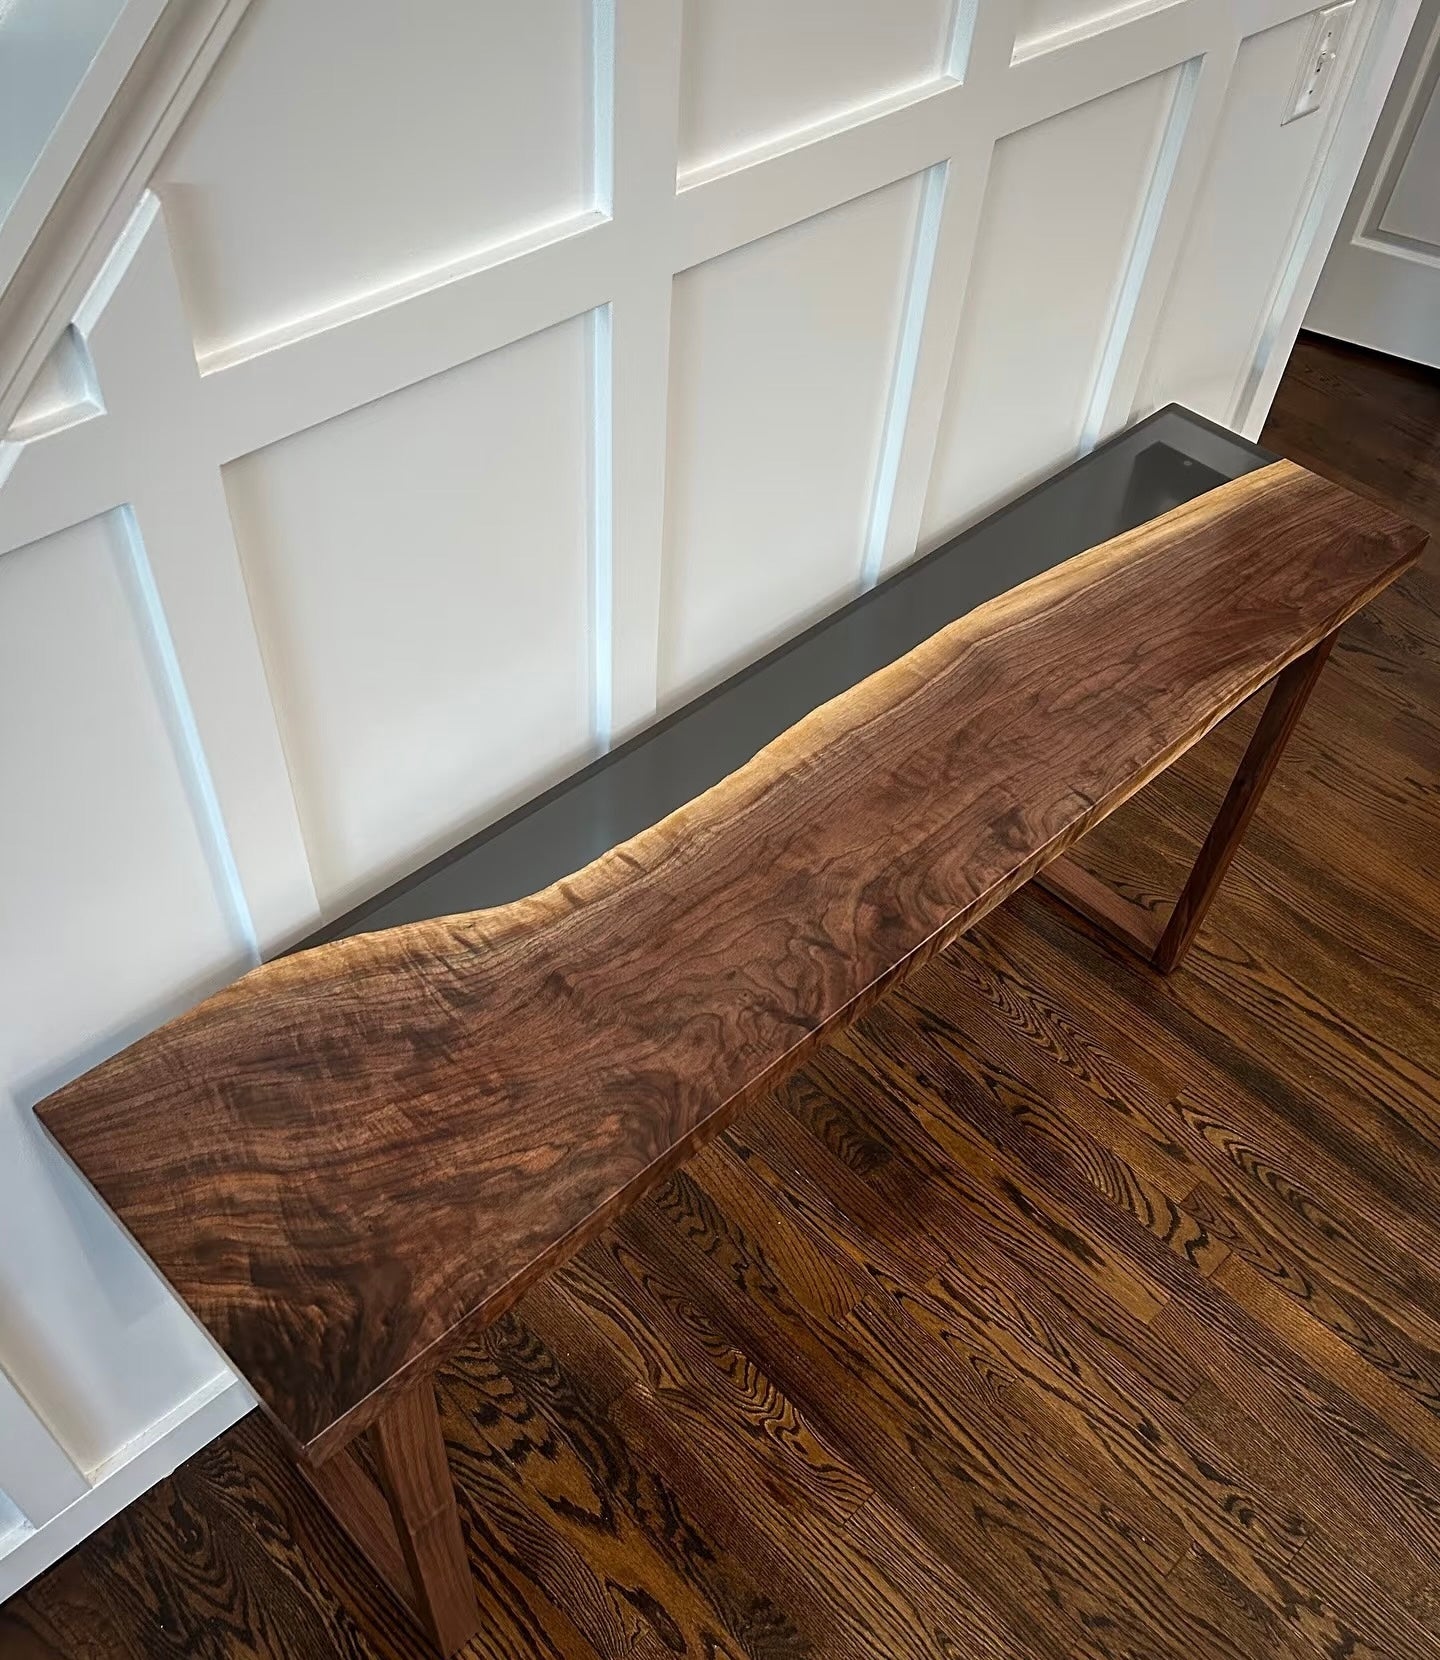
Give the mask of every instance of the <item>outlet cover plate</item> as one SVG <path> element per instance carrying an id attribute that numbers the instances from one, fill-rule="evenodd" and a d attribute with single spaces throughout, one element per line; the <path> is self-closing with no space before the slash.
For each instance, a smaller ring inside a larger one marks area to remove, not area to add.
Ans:
<path id="1" fill-rule="evenodd" d="M 1327 100 L 1336 75 L 1339 57 L 1353 12 L 1355 0 L 1341 1 L 1313 14 L 1302 53 L 1300 64 L 1281 125 L 1287 124 L 1319 110 Z"/>

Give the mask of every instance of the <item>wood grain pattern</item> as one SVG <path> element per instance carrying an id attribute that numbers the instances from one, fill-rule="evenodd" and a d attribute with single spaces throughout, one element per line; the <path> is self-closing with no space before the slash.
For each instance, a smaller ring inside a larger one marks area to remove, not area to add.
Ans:
<path id="1" fill-rule="evenodd" d="M 321 1459 L 374 1418 L 387 1401 L 660 1180 L 902 972 L 932 955 L 1142 786 L 1301 651 L 1335 629 L 1415 559 L 1423 533 L 1291 464 L 1279 462 L 1075 559 L 978 610 L 802 722 L 723 784 L 574 876 L 516 905 L 344 941 L 266 965 L 49 1099 L 39 1116 L 246 1376 L 296 1446 Z"/>
<path id="2" fill-rule="evenodd" d="M 1037 878 L 1044 889 L 1164 975 L 1175 971 L 1187 953 L 1220 886 L 1337 638 L 1331 633 L 1289 664 L 1276 678 L 1264 710 L 1190 872 L 1169 914 L 1125 897 L 1068 854 L 1052 861 Z"/>

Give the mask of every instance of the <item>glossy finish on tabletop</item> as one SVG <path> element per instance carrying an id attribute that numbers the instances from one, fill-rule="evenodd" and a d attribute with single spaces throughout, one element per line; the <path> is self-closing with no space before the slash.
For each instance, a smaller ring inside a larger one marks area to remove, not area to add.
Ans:
<path id="1" fill-rule="evenodd" d="M 947 943 L 1164 767 L 1287 662 L 1333 630 L 1415 558 L 1422 532 L 1288 463 L 1274 463 L 987 603 L 801 721 L 720 785 L 570 878 L 511 906 L 349 938 L 264 966 L 49 1099 L 39 1115 L 303 1449 L 322 1458 L 373 1419 L 392 1391 L 431 1369 L 469 1327 L 492 1319 L 801 1060 L 827 1030 L 853 1018 L 893 978 Z"/>

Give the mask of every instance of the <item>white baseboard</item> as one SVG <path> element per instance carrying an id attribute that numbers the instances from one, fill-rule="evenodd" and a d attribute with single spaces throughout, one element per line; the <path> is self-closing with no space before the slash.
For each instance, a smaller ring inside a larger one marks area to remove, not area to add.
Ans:
<path id="1" fill-rule="evenodd" d="M 88 1474 L 89 1489 L 42 1525 L 17 1527 L 0 1538 L 0 1604 L 89 1535 L 248 1412 L 256 1400 L 245 1383 L 226 1370 L 216 1376 Z"/>

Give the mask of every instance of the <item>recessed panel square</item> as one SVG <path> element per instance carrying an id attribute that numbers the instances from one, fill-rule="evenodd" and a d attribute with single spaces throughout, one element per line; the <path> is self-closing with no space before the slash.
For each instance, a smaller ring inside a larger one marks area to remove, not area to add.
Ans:
<path id="1" fill-rule="evenodd" d="M 254 0 L 155 175 L 198 348 L 202 356 L 284 327 L 571 215 L 592 202 L 591 8 L 577 0 L 427 0 L 401 6 L 377 0 Z"/>
<path id="2" fill-rule="evenodd" d="M 1171 69 L 1002 138 L 995 148 L 972 260 L 922 524 L 922 547 L 934 546 L 1075 454 L 1099 374 L 1180 73 Z"/>
<path id="3" fill-rule="evenodd" d="M 661 700 L 673 704 L 756 656 L 857 590 L 914 238 L 920 181 L 913 177 L 733 251 L 677 277 L 673 302 L 661 651 Z"/>
<path id="4" fill-rule="evenodd" d="M 680 121 L 680 172 L 705 167 L 818 122 L 842 119 L 851 109 L 859 116 L 865 105 L 939 77 L 945 70 L 953 10 L 952 0 L 808 0 L 685 0 Z"/>
<path id="5" fill-rule="evenodd" d="M 291 437 L 228 465 L 224 481 L 320 902 L 331 912 L 452 842 L 587 758 L 592 730 L 590 515 L 591 355 L 587 320 L 579 317 Z"/>

